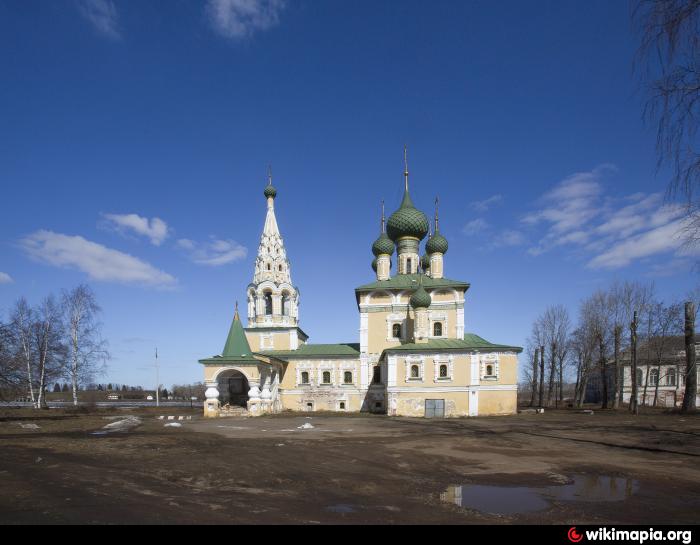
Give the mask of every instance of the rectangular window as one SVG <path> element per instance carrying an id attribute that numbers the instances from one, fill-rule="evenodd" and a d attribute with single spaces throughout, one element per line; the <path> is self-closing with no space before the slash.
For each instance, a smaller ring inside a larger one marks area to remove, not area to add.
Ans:
<path id="1" fill-rule="evenodd" d="M 352 372 L 350 371 L 345 371 L 344 374 L 344 384 L 352 384 L 353 382 Z"/>
<path id="2" fill-rule="evenodd" d="M 325 384 L 331 384 L 331 375 L 330 371 L 324 371 L 322 375 L 322 383 Z"/>

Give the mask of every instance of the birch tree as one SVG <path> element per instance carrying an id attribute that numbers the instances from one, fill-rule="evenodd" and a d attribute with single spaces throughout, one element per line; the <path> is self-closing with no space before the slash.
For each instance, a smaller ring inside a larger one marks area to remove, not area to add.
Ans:
<path id="1" fill-rule="evenodd" d="M 49 380 L 63 374 L 66 349 L 63 343 L 63 333 L 62 312 L 54 296 L 50 295 L 43 300 L 36 312 L 36 319 L 32 322 L 34 352 L 36 359 L 38 378 L 38 390 L 35 404 L 36 408 L 47 408 L 46 397 L 46 385 Z"/>
<path id="2" fill-rule="evenodd" d="M 101 325 L 98 320 L 98 316 L 101 310 L 97 303 L 95 295 L 89 286 L 82 284 L 71 290 L 63 293 L 62 300 L 66 329 L 68 364 L 68 372 L 71 382 L 73 404 L 77 406 L 79 384 L 95 376 L 104 372 L 105 363 L 109 356 L 106 347 L 106 342 L 101 337 Z"/>
<path id="3" fill-rule="evenodd" d="M 36 404 L 35 385 L 35 374 L 36 354 L 34 340 L 34 312 L 24 297 L 22 297 L 16 301 L 10 315 L 10 320 L 8 325 L 15 355 L 22 363 L 25 373 L 25 383 L 27 390 L 27 395 L 33 404 Z"/>

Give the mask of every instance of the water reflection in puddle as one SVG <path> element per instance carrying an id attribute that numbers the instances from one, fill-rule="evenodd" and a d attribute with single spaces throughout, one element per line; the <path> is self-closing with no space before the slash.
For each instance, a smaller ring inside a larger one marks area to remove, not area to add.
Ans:
<path id="1" fill-rule="evenodd" d="M 338 513 L 353 513 L 357 511 L 352 505 L 348 504 L 337 504 L 335 505 L 328 506 L 324 509 L 327 511 Z"/>
<path id="2" fill-rule="evenodd" d="M 575 475 L 570 483 L 543 487 L 512 487 L 477 485 L 464 485 L 450 486 L 441 496 L 441 500 L 466 508 L 488 513 L 510 515 L 544 510 L 550 506 L 552 501 L 623 501 L 639 491 L 639 482 L 633 479 L 616 477 Z"/>

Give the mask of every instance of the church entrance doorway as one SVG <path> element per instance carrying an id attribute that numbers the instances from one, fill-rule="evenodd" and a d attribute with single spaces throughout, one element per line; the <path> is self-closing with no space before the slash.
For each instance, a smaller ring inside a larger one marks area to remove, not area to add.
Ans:
<path id="1" fill-rule="evenodd" d="M 219 401 L 222 407 L 228 405 L 232 407 L 237 406 L 247 408 L 249 386 L 247 378 L 240 371 L 234 370 L 222 372 L 218 378 Z"/>

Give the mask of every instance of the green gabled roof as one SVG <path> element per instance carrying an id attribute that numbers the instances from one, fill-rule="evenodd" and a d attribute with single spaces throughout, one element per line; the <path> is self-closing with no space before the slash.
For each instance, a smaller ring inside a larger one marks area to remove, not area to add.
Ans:
<path id="1" fill-rule="evenodd" d="M 200 363 L 207 363 L 228 361 L 233 362 L 257 362 L 253 355 L 238 314 L 237 305 L 228 335 L 222 354 L 219 356 L 215 356 L 201 360 Z"/>
<path id="2" fill-rule="evenodd" d="M 496 344 L 489 342 L 475 334 L 471 333 L 466 333 L 463 339 L 432 339 L 426 343 L 412 343 L 400 345 L 385 349 L 384 352 L 405 351 L 423 352 L 428 351 L 452 351 L 456 350 L 467 351 L 514 351 L 518 353 L 522 351 L 522 347 Z"/>
<path id="3" fill-rule="evenodd" d="M 271 356 L 282 359 L 313 357 L 336 356 L 359 356 L 360 351 L 360 347 L 359 343 L 340 343 L 338 344 L 304 344 L 295 350 L 274 350 L 260 351 L 259 354 L 267 356 Z"/>
<path id="4" fill-rule="evenodd" d="M 354 291 L 368 291 L 385 288 L 392 289 L 418 289 L 420 274 L 401 274 L 393 277 L 387 280 L 377 281 L 357 287 Z M 459 281 L 444 278 L 436 279 L 427 276 L 423 276 L 423 287 L 429 289 L 434 289 L 444 287 L 460 288 L 469 289 L 470 283 Z"/>

